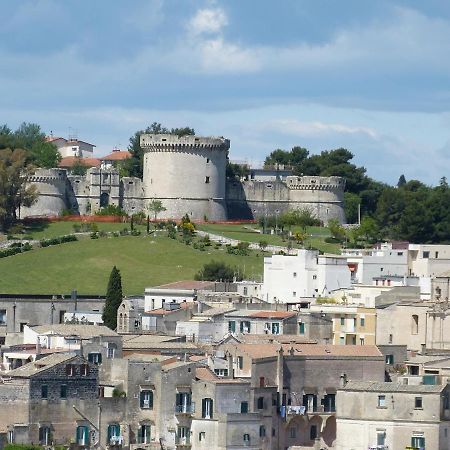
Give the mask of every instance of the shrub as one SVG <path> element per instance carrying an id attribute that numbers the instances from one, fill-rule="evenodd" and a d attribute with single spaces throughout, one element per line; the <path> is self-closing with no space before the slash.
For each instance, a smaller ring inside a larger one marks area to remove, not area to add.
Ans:
<path id="1" fill-rule="evenodd" d="M 93 239 L 98 239 L 99 237 L 99 236 L 97 232 L 93 232 L 90 234 L 90 238 Z"/>
<path id="2" fill-rule="evenodd" d="M 60 244 L 68 242 L 76 241 L 79 239 L 74 235 L 64 235 L 66 236 L 55 237 L 57 238 L 45 239 L 40 241 L 40 246 L 42 247 L 46 247 Z"/>
<path id="3" fill-rule="evenodd" d="M 243 280 L 243 275 L 238 273 L 240 272 L 236 269 L 222 262 L 214 260 L 210 262 L 205 264 L 201 270 L 194 276 L 196 280 L 223 281 L 231 282 L 235 278 L 239 281 Z"/>
<path id="4" fill-rule="evenodd" d="M 126 212 L 124 210 L 119 207 L 115 205 L 109 205 L 107 206 L 102 208 L 95 213 L 96 215 L 100 215 L 100 216 L 104 215 L 117 216 L 127 216 Z"/>
<path id="5" fill-rule="evenodd" d="M 131 231 L 131 235 L 134 236 L 139 236 L 141 235 L 141 231 L 137 230 L 138 229 L 134 229 Z"/>
<path id="6" fill-rule="evenodd" d="M 130 234 L 129 230 L 127 229 L 129 228 L 125 228 L 123 229 L 119 232 L 121 236 L 126 236 Z"/>

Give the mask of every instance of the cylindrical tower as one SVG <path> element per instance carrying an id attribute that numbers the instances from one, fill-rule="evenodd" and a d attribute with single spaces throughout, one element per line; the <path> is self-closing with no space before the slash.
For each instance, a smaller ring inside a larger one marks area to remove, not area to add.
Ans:
<path id="1" fill-rule="evenodd" d="M 187 214 L 194 220 L 201 220 L 205 219 L 218 221 L 226 219 L 225 189 L 227 156 L 230 142 L 222 137 L 179 136 L 163 134 L 143 134 L 140 139 L 141 146 L 144 151 L 144 168 L 143 173 L 144 195 L 144 207 L 148 207 L 149 203 L 154 199 L 160 200 L 166 210 L 160 213 L 158 217 L 178 219 Z"/>

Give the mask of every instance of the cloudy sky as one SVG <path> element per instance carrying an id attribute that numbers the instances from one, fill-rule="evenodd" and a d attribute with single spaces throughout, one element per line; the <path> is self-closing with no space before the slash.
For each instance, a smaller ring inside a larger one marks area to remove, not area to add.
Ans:
<path id="1" fill-rule="evenodd" d="M 3 18 L 0 30 L 0 121 L 14 128 L 23 121 L 38 122 L 46 132 L 66 136 L 70 133 L 97 145 L 97 154 L 107 153 L 115 146 L 126 147 L 131 134 L 157 120 L 168 127 L 189 125 L 202 135 L 222 135 L 231 139 L 231 158 L 259 162 L 273 149 L 301 145 L 313 152 L 345 146 L 354 153 L 356 163 L 367 167 L 370 176 L 395 184 L 400 174 L 434 184 L 444 175 L 450 177 L 450 2 L 430 0 L 383 1 L 337 0 L 222 0 L 95 0 L 0 0 L 0 14 Z"/>

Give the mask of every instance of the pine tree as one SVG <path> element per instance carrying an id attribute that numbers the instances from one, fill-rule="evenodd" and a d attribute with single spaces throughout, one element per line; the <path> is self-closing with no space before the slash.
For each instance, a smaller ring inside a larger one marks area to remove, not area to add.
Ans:
<path id="1" fill-rule="evenodd" d="M 106 296 L 105 305 L 102 316 L 103 322 L 106 326 L 112 329 L 116 329 L 117 325 L 117 312 L 120 305 L 122 301 L 122 285 L 120 271 L 114 266 L 111 272 L 108 283 Z"/>

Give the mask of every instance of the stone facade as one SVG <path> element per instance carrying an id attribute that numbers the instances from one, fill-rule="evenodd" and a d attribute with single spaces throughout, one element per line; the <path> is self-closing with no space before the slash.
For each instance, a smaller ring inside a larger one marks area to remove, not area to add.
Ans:
<path id="1" fill-rule="evenodd" d="M 121 206 L 128 214 L 143 211 L 149 214 L 148 207 L 151 200 L 160 200 L 166 209 L 157 217 L 178 219 L 187 214 L 194 220 L 221 221 L 231 219 L 254 219 L 261 216 L 279 214 L 291 209 L 308 209 L 325 223 L 333 217 L 345 223 L 343 200 L 345 180 L 339 177 L 290 176 L 272 181 L 244 180 L 226 180 L 226 168 L 230 141 L 221 137 L 182 136 L 143 134 L 141 138 L 141 145 L 144 151 L 144 167 L 143 178 L 121 177 L 115 168 L 90 168 L 85 176 L 70 175 L 65 169 L 37 169 L 34 175 L 30 177 L 30 183 L 35 185 L 40 195 L 37 202 L 31 208 L 21 208 L 20 217 L 58 215 L 66 208 L 77 214 L 90 214 L 107 205 Z"/>

